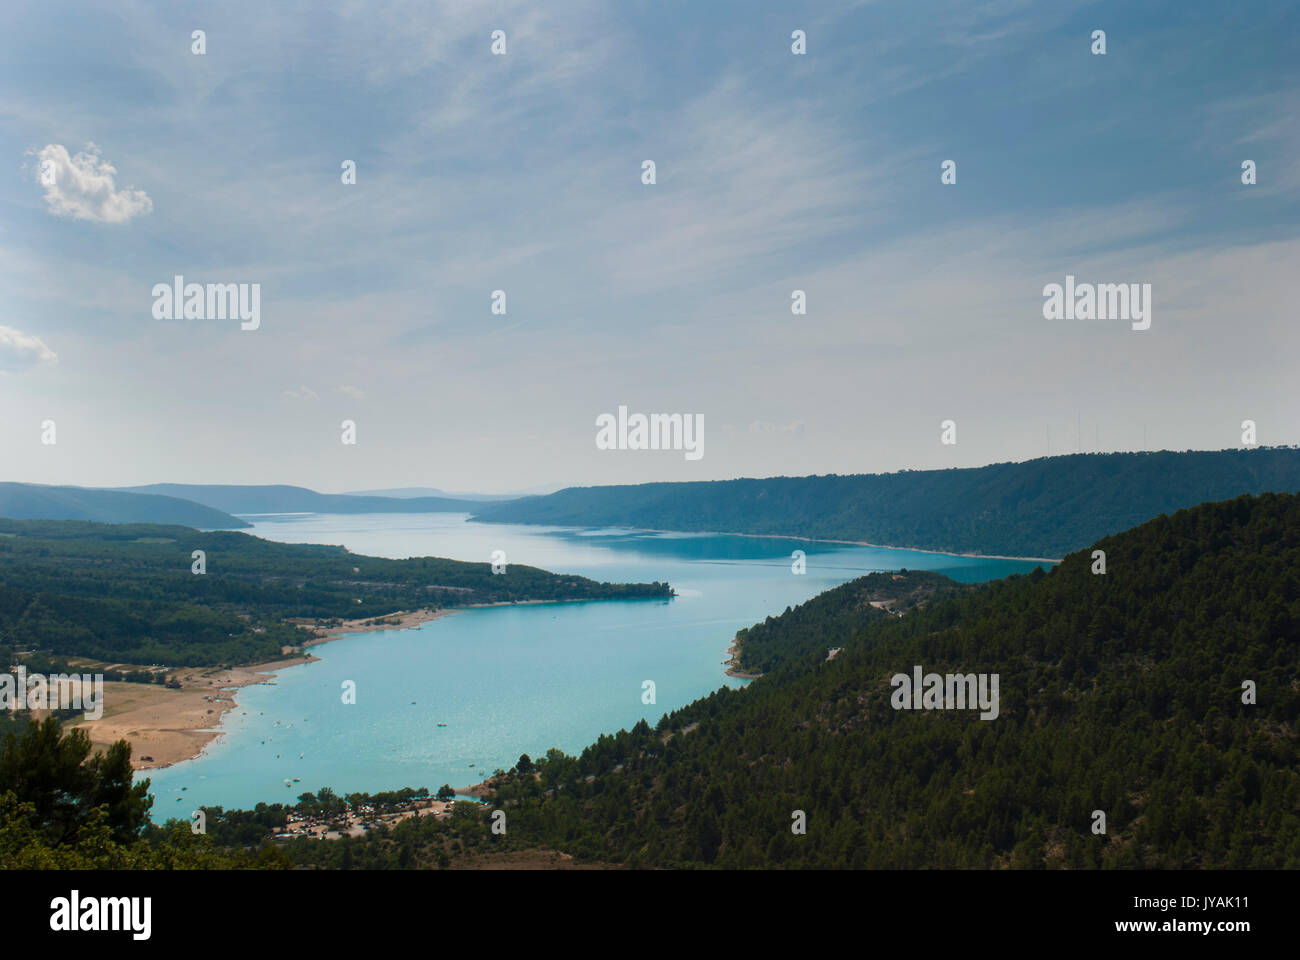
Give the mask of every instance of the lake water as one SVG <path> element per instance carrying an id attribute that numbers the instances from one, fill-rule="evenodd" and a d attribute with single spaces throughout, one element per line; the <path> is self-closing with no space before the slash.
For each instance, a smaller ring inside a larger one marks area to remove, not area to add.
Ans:
<path id="1" fill-rule="evenodd" d="M 958 557 L 912 551 L 769 538 L 471 523 L 461 514 L 251 516 L 251 534 L 283 542 L 342 544 L 356 553 L 388 557 L 435 556 L 487 563 L 495 550 L 504 550 L 507 561 L 614 582 L 668 581 L 680 595 L 672 599 L 542 604 L 460 610 L 415 628 L 352 635 L 312 648 L 319 661 L 280 671 L 272 684 L 243 687 L 219 728 L 225 732 L 196 759 L 151 772 L 155 820 L 186 816 L 199 806 L 252 807 L 258 802 L 291 802 L 301 793 L 328 785 L 338 793 L 477 783 L 497 768 L 511 768 L 521 754 L 542 755 L 553 746 L 574 754 L 598 737 L 647 719 L 649 723 L 723 685 L 744 685 L 725 676 L 723 661 L 736 631 L 865 573 L 904 568 L 933 570 L 970 583 L 1032 570 L 1033 562 Z M 791 553 L 805 551 L 807 574 L 793 575 Z M 356 683 L 356 704 L 341 703 L 341 683 Z M 655 681 L 656 703 L 642 704 L 644 680 Z"/>

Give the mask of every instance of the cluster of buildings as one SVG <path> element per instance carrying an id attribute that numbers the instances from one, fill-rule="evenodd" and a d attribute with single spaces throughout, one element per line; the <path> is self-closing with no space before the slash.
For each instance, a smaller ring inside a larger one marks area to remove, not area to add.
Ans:
<path id="1" fill-rule="evenodd" d="M 454 800 L 418 799 L 401 804 L 395 809 L 379 812 L 371 804 L 363 804 L 349 810 L 340 816 L 315 816 L 289 819 L 284 828 L 273 832 L 270 839 L 285 840 L 301 837 L 310 837 L 318 839 L 338 839 L 344 836 L 360 837 L 374 827 L 385 826 L 390 827 L 410 817 L 431 816 L 441 819 L 450 818 Z"/>

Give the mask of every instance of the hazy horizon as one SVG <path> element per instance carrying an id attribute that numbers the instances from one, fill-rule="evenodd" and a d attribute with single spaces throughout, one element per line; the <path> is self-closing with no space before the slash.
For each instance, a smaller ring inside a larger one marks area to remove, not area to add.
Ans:
<path id="1" fill-rule="evenodd" d="M 318 484 L 278 480 L 184 481 L 169 479 L 154 479 L 131 483 L 107 485 L 73 482 L 22 481 L 0 476 L 0 482 L 32 483 L 38 485 L 78 487 L 90 489 L 125 490 L 146 486 L 165 484 L 188 486 L 243 486 L 248 487 L 287 486 L 305 488 L 321 494 L 404 498 L 431 497 L 472 500 L 479 495 L 496 498 L 519 498 L 544 495 L 568 488 L 665 482 L 693 482 L 688 479 L 667 481 L 651 480 L 634 480 L 623 483 L 561 483 L 537 484 L 526 490 L 505 490 L 451 491 L 425 487 L 393 487 L 373 490 L 332 489 Z M 922 472 L 935 469 L 977 469 L 1008 464 L 1022 464 L 1040 460 L 1093 454 L 1172 453 L 1203 453 L 1226 452 L 1241 448 L 1225 447 L 1216 449 L 1192 450 L 1116 450 L 1064 452 L 1047 457 L 1033 457 L 1022 460 L 1009 460 L 980 464 L 933 468 L 915 468 L 905 467 L 895 470 L 842 473 L 831 471 L 804 474 L 782 473 L 751 474 L 709 479 L 717 480 L 770 479 L 785 477 L 882 475 L 906 472 Z M 1257 445 L 1251 449 L 1294 449 L 1295 445 Z"/>

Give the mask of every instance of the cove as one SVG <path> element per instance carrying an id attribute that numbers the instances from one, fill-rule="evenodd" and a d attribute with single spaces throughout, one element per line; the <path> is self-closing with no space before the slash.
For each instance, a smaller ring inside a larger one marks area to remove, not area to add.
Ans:
<path id="1" fill-rule="evenodd" d="M 1030 571 L 1038 562 L 953 556 L 916 551 L 777 538 L 473 523 L 462 514 L 307 515 L 248 517 L 254 535 L 283 542 L 342 544 L 356 553 L 390 557 L 434 556 L 488 563 L 499 549 L 511 563 L 617 582 L 667 580 L 679 594 L 671 599 L 515 605 L 458 610 L 414 628 L 350 635 L 312 648 L 319 661 L 279 671 L 274 683 L 241 688 L 219 728 L 224 733 L 196 759 L 140 774 L 151 779 L 154 821 L 187 816 L 198 807 L 250 808 L 261 802 L 293 802 L 299 794 L 328 786 L 340 794 L 412 787 L 466 786 L 515 763 L 522 752 L 537 757 L 553 746 L 574 754 L 603 734 L 658 718 L 724 685 L 741 687 L 746 681 L 725 677 L 723 660 L 736 631 L 865 573 L 905 568 L 936 571 L 969 583 Z M 339 689 L 345 680 L 356 684 L 356 704 L 343 704 Z M 793 575 L 791 553 L 806 553 L 806 574 Z M 656 704 L 642 704 L 642 683 L 655 683 Z"/>

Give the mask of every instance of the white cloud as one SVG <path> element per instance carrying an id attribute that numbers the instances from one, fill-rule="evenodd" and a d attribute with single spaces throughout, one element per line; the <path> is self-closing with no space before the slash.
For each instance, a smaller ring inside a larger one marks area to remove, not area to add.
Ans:
<path id="1" fill-rule="evenodd" d="M 294 399 L 305 400 L 319 400 L 318 394 L 309 387 L 302 386 L 294 390 L 287 389 L 283 391 L 283 395 Z"/>
<path id="2" fill-rule="evenodd" d="M 51 365 L 57 363 L 57 356 L 39 338 L 7 326 L 0 325 L 0 373 L 16 372 L 44 365 Z"/>
<path id="3" fill-rule="evenodd" d="M 337 388 L 338 391 L 356 400 L 364 399 L 366 393 L 362 389 L 354 386 L 346 385 L 342 385 Z"/>
<path id="4" fill-rule="evenodd" d="M 92 142 L 81 152 L 71 156 L 62 144 L 49 144 L 38 152 L 37 180 L 45 188 L 45 198 L 52 214 L 103 223 L 124 223 L 132 218 L 152 211 L 152 201 L 143 190 L 132 188 L 117 189 L 114 180 L 117 170 L 101 158 L 99 150 Z"/>

